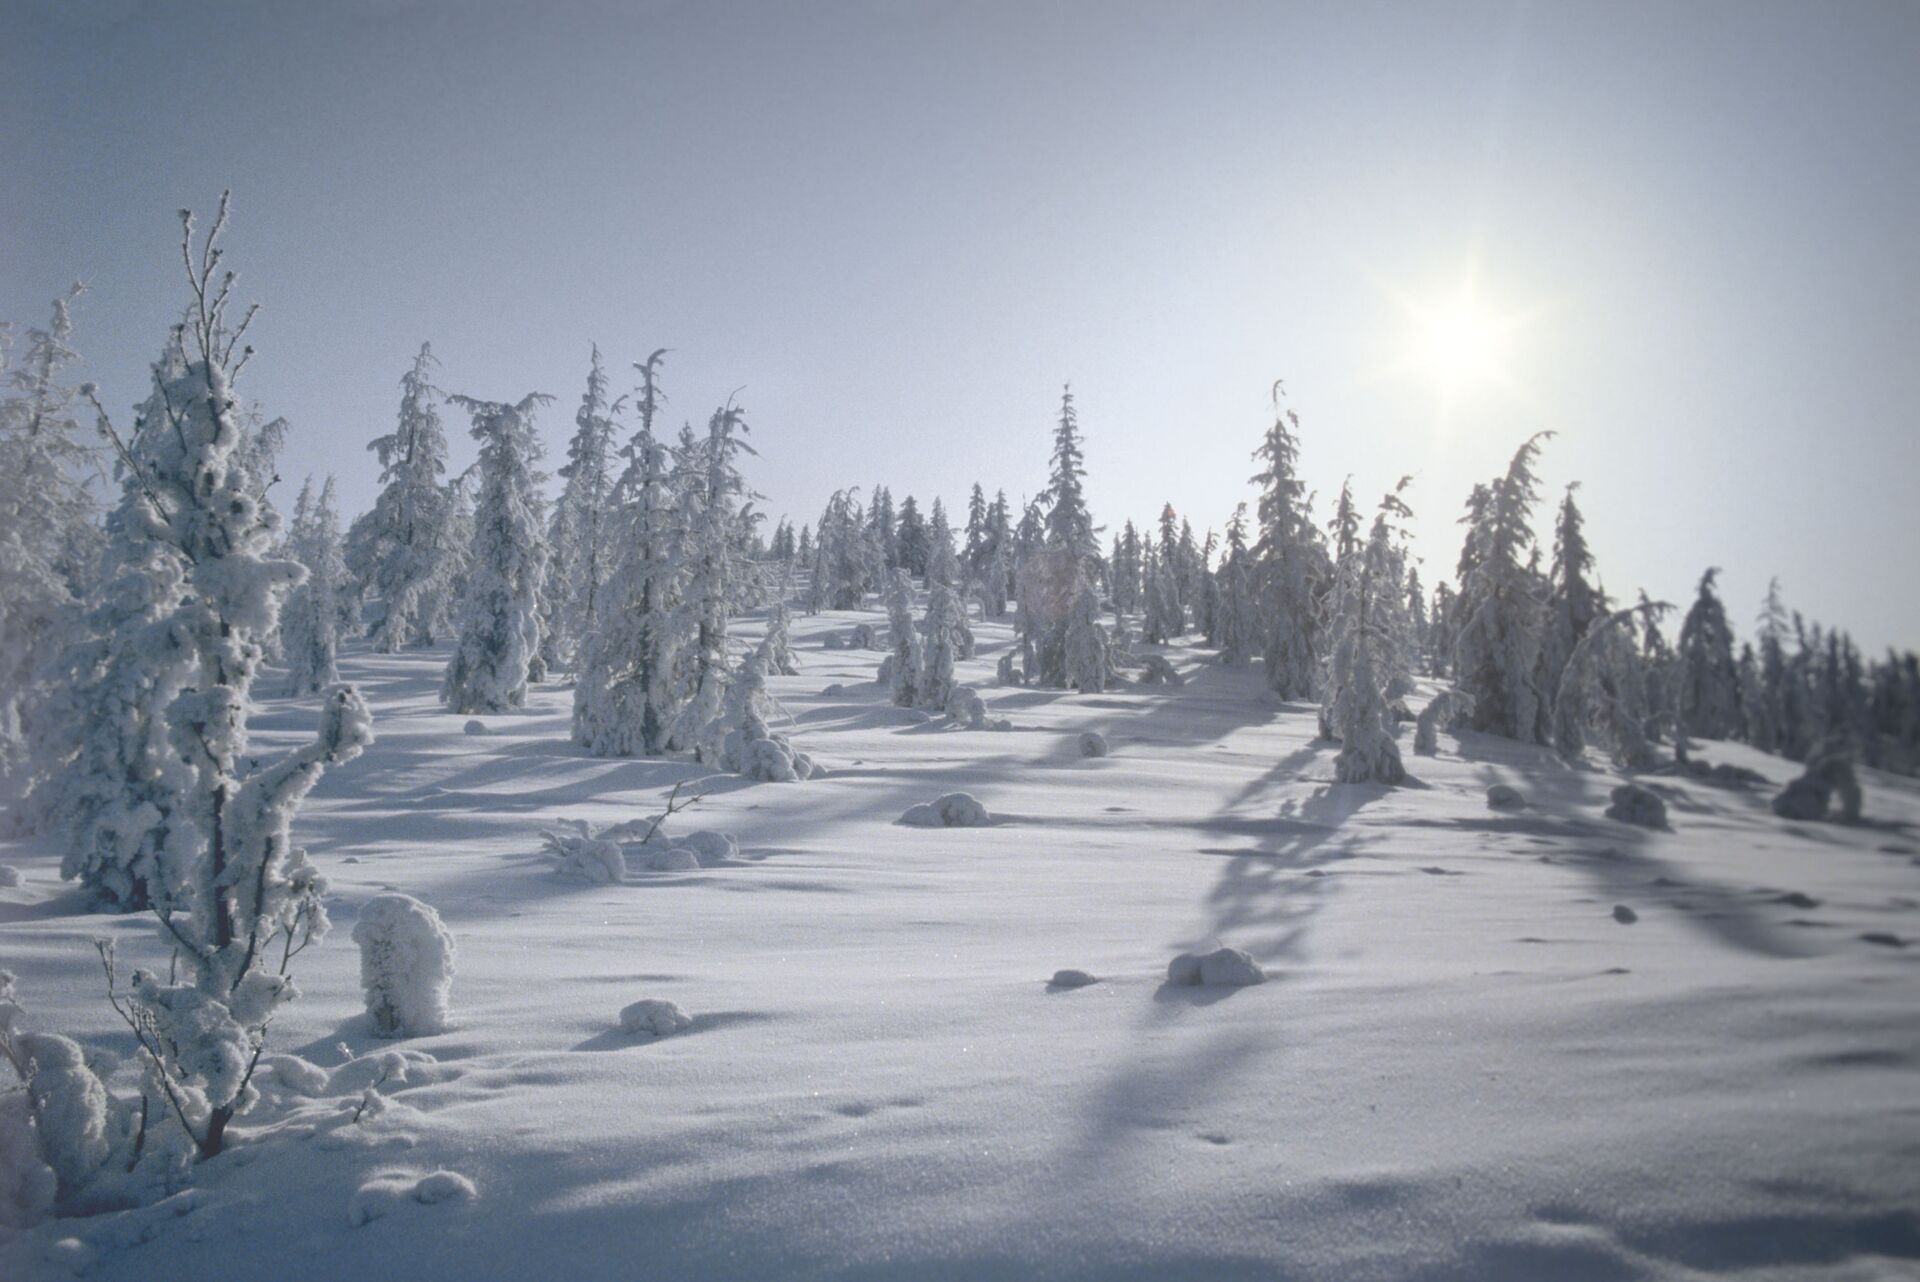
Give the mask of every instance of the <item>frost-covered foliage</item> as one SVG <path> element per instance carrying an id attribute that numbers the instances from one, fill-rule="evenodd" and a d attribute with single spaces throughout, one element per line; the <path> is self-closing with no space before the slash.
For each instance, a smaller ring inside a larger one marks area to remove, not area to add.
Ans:
<path id="1" fill-rule="evenodd" d="M 1723 607 L 1713 587 L 1718 568 L 1710 568 L 1701 576 L 1696 599 L 1682 623 L 1677 646 L 1681 672 L 1679 715 L 1685 733 L 1715 739 L 1733 738 L 1742 725 L 1738 671 L 1734 659 L 1732 633 Z"/>
<path id="2" fill-rule="evenodd" d="M 723 719 L 725 727 L 717 765 L 752 779 L 769 782 L 790 782 L 809 778 L 814 773 L 812 761 L 807 755 L 796 751 L 786 737 L 771 730 L 766 719 L 773 707 L 764 685 L 770 656 L 765 644 L 749 655 L 729 677 Z"/>
<path id="3" fill-rule="evenodd" d="M 1455 730 L 1466 723 L 1471 706 L 1471 698 L 1456 690 L 1443 690 L 1432 698 L 1417 717 L 1413 751 L 1420 755 L 1434 755 L 1438 750 L 1438 734 L 1441 729 Z"/>
<path id="4" fill-rule="evenodd" d="M 0 399 L 0 778 L 20 770 L 28 763 L 30 738 L 37 733 L 35 711 L 49 693 L 42 670 L 64 645 L 66 631 L 77 616 L 89 566 L 98 553 L 99 536 L 93 524 L 94 503 L 83 482 L 91 452 L 80 443 L 80 428 L 74 413 L 75 391 L 65 384 L 66 369 L 79 359 L 69 344 L 72 333 L 71 304 L 84 291 L 77 285 L 54 303 L 49 327 L 29 329 L 22 359 L 8 370 L 5 347 L 0 345 L 0 362 L 10 394 Z"/>
<path id="5" fill-rule="evenodd" d="M 541 834 L 546 852 L 554 861 L 554 872 L 557 877 L 595 884 L 618 883 L 624 879 L 626 868 L 624 854 L 618 841 L 593 834 L 586 820 L 570 821 L 576 832 L 548 831 Z"/>
<path id="6" fill-rule="evenodd" d="M 838 490 L 831 496 L 819 519 L 812 557 L 810 582 L 805 607 L 811 614 L 823 609 L 845 610 L 858 608 L 865 593 L 876 583 L 886 561 L 872 531 L 864 522 L 853 490 Z"/>
<path id="7" fill-rule="evenodd" d="M 624 451 L 627 462 L 614 494 L 613 529 L 608 533 L 614 561 L 597 610 L 597 623 L 582 645 L 574 695 L 573 734 L 575 741 L 600 756 L 657 755 L 664 753 L 683 698 L 678 668 L 688 633 L 686 615 L 680 608 L 683 533 L 669 480 L 666 449 L 653 435 L 654 418 L 664 397 L 658 384 L 664 348 L 637 366 L 644 381 L 634 400 L 641 422 Z"/>
<path id="8" fill-rule="evenodd" d="M 1525 559 L 1534 542 L 1529 518 L 1538 493 L 1533 467 L 1542 442 L 1553 434 L 1536 433 L 1517 450 L 1506 473 L 1477 491 L 1470 505 L 1460 598 L 1455 608 L 1460 621 L 1454 647 L 1456 683 L 1474 699 L 1473 725 L 1476 730 L 1531 742 L 1547 742 L 1549 697 L 1537 687 L 1537 670 L 1544 629 L 1544 611 Z"/>
<path id="9" fill-rule="evenodd" d="M 897 707 L 919 706 L 922 681 L 922 643 L 912 615 L 912 588 L 905 568 L 894 570 L 888 593 L 888 607 L 890 630 L 890 665 L 888 671 L 888 684 L 892 701 Z"/>
<path id="10" fill-rule="evenodd" d="M 734 606 L 744 560 L 735 544 L 740 504 L 749 494 L 737 466 L 738 454 L 754 452 L 742 437 L 748 431 L 743 409 L 730 404 L 713 411 L 704 440 L 683 432 L 675 469 L 679 524 L 685 541 L 678 562 L 684 569 L 681 606 L 691 623 L 679 656 L 679 679 L 687 695 L 670 733 L 672 746 L 692 751 L 704 762 L 717 760 L 725 734 L 724 706 L 728 682 L 727 619 Z"/>
<path id="11" fill-rule="evenodd" d="M 448 442 L 435 402 L 439 394 L 430 381 L 436 364 L 429 345 L 423 343 L 411 369 L 401 378 L 402 397 L 395 431 L 368 444 L 380 462 L 382 490 L 369 514 L 355 522 L 349 542 L 349 563 L 367 593 L 379 599 L 382 611 L 372 633 L 375 649 L 388 654 L 410 644 L 430 644 L 453 631 L 455 589 L 464 575 L 471 544 L 471 529 L 463 529 L 459 496 L 441 480 L 447 469 Z"/>
<path id="12" fill-rule="evenodd" d="M 443 1032 L 447 1025 L 455 956 L 454 940 L 431 905 L 405 894 L 388 893 L 375 896 L 362 907 L 351 936 L 360 949 L 360 970 L 367 1011 L 378 1037 L 409 1037 Z"/>
<path id="13" fill-rule="evenodd" d="M 285 551 L 308 570 L 306 580 L 291 593 L 281 619 L 281 644 L 288 670 L 285 693 L 290 696 L 312 695 L 339 681 L 336 659 L 341 629 L 348 624 L 346 572 L 342 557 L 334 481 L 330 476 L 315 499 L 310 477 L 297 500 Z"/>
<path id="14" fill-rule="evenodd" d="M 1273 384 L 1275 419 L 1254 456 L 1263 466 L 1252 481 L 1261 488 L 1256 511 L 1259 534 L 1252 550 L 1261 610 L 1262 647 L 1267 685 L 1285 700 L 1304 700 L 1314 697 L 1320 640 L 1316 597 L 1328 571 L 1326 556 L 1308 509 L 1304 483 L 1298 478 L 1298 413 L 1281 405 L 1282 384 Z"/>
<path id="15" fill-rule="evenodd" d="M 612 553 L 609 537 L 617 525 L 612 510 L 615 418 L 621 402 L 608 403 L 607 380 L 599 350 L 595 345 L 585 392 L 575 417 L 576 430 L 568 448 L 568 461 L 557 470 L 565 485 L 554 508 L 550 532 L 551 555 L 543 653 L 549 670 L 574 668 L 583 640 L 593 632 Z"/>
<path id="16" fill-rule="evenodd" d="M 547 535 L 540 518 L 534 465 L 541 449 L 531 421 L 534 409 L 552 398 L 536 392 L 513 404 L 457 396 L 449 398 L 472 414 L 472 434 L 480 443 L 480 488 L 459 639 L 443 683 L 442 700 L 450 711 L 463 714 L 500 712 L 521 706 L 542 639 L 541 588 L 547 561 Z"/>
<path id="17" fill-rule="evenodd" d="M 1568 485 L 1556 521 L 1545 628 L 1540 655 L 1540 690 L 1552 697 L 1560 688 L 1567 664 L 1575 648 L 1597 620 L 1607 612 L 1602 594 L 1589 580 L 1595 564 L 1584 535 L 1584 520 L 1574 500 L 1578 482 Z"/>

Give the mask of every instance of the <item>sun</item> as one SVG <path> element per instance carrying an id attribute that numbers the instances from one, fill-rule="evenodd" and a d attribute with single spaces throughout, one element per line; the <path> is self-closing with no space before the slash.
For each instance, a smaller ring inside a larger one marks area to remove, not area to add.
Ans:
<path id="1" fill-rule="evenodd" d="M 1509 366 L 1515 322 L 1494 309 L 1470 290 L 1464 290 L 1435 302 L 1411 304 L 1413 331 L 1411 362 L 1450 398 L 1488 383 L 1509 384 L 1513 381 Z"/>

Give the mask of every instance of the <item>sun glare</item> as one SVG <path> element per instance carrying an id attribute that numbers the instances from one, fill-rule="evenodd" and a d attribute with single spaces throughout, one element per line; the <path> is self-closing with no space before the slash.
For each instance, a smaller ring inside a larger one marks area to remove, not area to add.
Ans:
<path id="1" fill-rule="evenodd" d="M 1512 325 L 1468 291 L 1449 299 L 1415 308 L 1414 362 L 1449 396 L 1485 383 L 1511 381 L 1507 366 Z"/>

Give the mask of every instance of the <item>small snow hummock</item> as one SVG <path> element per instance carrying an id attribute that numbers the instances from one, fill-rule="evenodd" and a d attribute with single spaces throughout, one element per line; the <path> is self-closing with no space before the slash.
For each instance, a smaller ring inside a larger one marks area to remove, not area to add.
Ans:
<path id="1" fill-rule="evenodd" d="M 1109 746 L 1107 740 L 1099 732 L 1089 731 L 1079 735 L 1078 745 L 1082 756 L 1090 758 L 1105 757 L 1109 755 Z"/>
<path id="2" fill-rule="evenodd" d="M 10 865 L 0 864 L 0 888 L 12 888 L 17 887 L 21 884 L 22 876 L 18 869 Z"/>
<path id="3" fill-rule="evenodd" d="M 361 977 L 368 1012 L 377 1035 L 384 1037 L 423 1035 L 445 1030 L 454 964 L 454 942 L 433 907 L 405 894 L 392 893 L 375 896 L 363 907 L 351 935 L 361 949 Z"/>
<path id="4" fill-rule="evenodd" d="M 1664 829 L 1668 826 L 1665 803 L 1658 795 L 1639 785 L 1625 784 L 1611 790 L 1612 803 L 1605 812 L 1606 816 L 1621 822 L 1647 827 Z"/>
<path id="5" fill-rule="evenodd" d="M 426 1206 L 456 1201 L 467 1202 L 477 1198 L 479 1192 L 470 1177 L 443 1168 L 419 1177 L 404 1171 L 384 1172 L 363 1183 L 351 1198 L 348 1211 L 349 1226 L 358 1227 L 384 1216 L 409 1201 Z"/>
<path id="6" fill-rule="evenodd" d="M 1050 979 L 1048 986 L 1055 989 L 1076 989 L 1100 982 L 1097 977 L 1086 971 L 1073 968 L 1064 968 L 1056 971 Z"/>
<path id="7" fill-rule="evenodd" d="M 927 827 L 968 827 L 987 826 L 992 820 L 983 804 L 968 793 L 958 792 L 944 795 L 932 803 L 923 803 L 912 807 L 903 814 L 899 822 L 908 826 Z"/>
<path id="8" fill-rule="evenodd" d="M 620 1027 L 626 1032 L 659 1037 L 669 1035 L 687 1028 L 692 1021 L 685 1011 L 672 1001 L 661 999 L 642 999 L 626 1006 L 619 1012 Z"/>
<path id="9" fill-rule="evenodd" d="M 1243 986 L 1264 983 L 1267 977 L 1264 971 L 1247 952 L 1229 947 L 1223 947 L 1203 956 L 1192 953 L 1181 953 L 1168 964 L 1167 983 L 1177 986 Z"/>
<path id="10" fill-rule="evenodd" d="M 490 728 L 482 721 L 476 718 L 467 720 L 462 728 L 465 735 L 472 736 L 484 736 L 492 734 Z"/>
<path id="11" fill-rule="evenodd" d="M 1635 923 L 1638 919 L 1638 914 L 1631 908 L 1623 904 L 1617 904 L 1612 911 L 1612 917 L 1619 924 L 1626 925 Z"/>
<path id="12" fill-rule="evenodd" d="M 1500 810 L 1511 810 L 1524 809 L 1527 804 L 1525 798 L 1517 789 L 1505 784 L 1496 784 L 1489 787 L 1486 794 L 1487 804 L 1490 808 Z"/>

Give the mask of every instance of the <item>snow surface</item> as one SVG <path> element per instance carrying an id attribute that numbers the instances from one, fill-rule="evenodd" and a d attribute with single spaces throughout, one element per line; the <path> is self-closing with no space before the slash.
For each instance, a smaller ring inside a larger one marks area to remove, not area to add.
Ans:
<path id="1" fill-rule="evenodd" d="M 1617 773 L 1562 768 L 1548 751 L 1444 730 L 1405 788 L 1332 784 L 1336 746 L 1314 741 L 1314 709 L 1270 701 L 1258 675 L 1176 645 L 1162 650 L 1185 683 L 1073 693 L 992 685 L 1008 628 L 978 622 L 979 654 L 956 671 L 1014 730 L 986 737 L 901 719 L 873 678 L 881 653 L 824 648 L 874 613 L 795 618 L 801 676 L 768 678 L 795 742 L 829 769 L 805 784 L 763 785 L 678 762 L 591 758 L 569 743 L 570 692 L 547 682 L 476 738 L 436 698 L 446 649 L 381 656 L 349 644 L 340 668 L 371 700 L 379 742 L 319 783 L 294 832 L 330 883 L 334 934 L 295 960 L 300 997 L 276 1014 L 261 1104 L 189 1189 L 152 1208 L 45 1224 L 0 1250 L 0 1278 L 325 1280 L 664 1277 L 679 1279 L 1508 1279 L 1916 1277 L 1920 1260 L 1920 784 L 1864 772 L 1866 825 L 1784 822 L 1768 803 L 1799 767 L 1728 743 L 1701 752 L 1763 773 L 1764 789 L 1658 777 L 1668 830 L 1605 818 Z M 165 966 L 150 919 L 85 914 L 49 843 L 7 842 L 0 855 L 26 877 L 0 893 L 0 965 L 17 972 L 30 1027 L 74 1035 L 134 1070 L 132 1040 L 105 1005 L 90 936 L 113 936 L 125 965 Z M 364 904 L 392 890 L 432 903 L 457 940 L 457 1026 L 394 1048 L 366 1019 L 351 931 Z M 727 833 L 739 853 L 712 866 L 600 885 L 554 877 L 540 835 L 582 818 L 597 829 L 658 814 L 674 782 L 712 790 L 665 830 Z M 1254 987 L 1166 986 L 1169 956 L 1244 948 L 1269 977 Z M 994 825 L 902 830 L 903 809 L 958 790 L 988 801 Z M 253 747 L 264 756 L 310 738 L 312 703 L 264 700 Z M 609 1017 L 642 994 L 695 1013 L 673 1037 L 634 1037 Z M 1075 991 L 1039 983 L 1065 960 L 1101 980 Z M 1526 811 L 1489 811 L 1493 784 L 1519 788 Z M 1078 739 L 1092 730 L 1115 750 L 1090 763 Z"/>

